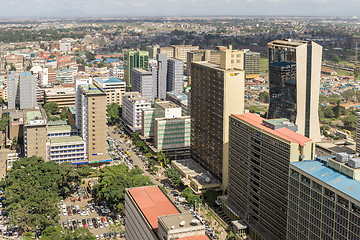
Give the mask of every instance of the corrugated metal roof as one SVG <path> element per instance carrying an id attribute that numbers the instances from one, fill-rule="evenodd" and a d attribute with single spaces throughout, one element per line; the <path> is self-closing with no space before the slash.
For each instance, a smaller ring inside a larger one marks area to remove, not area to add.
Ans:
<path id="1" fill-rule="evenodd" d="M 157 231 L 158 225 L 158 217 L 168 215 L 178 214 L 179 212 L 178 210 L 160 189 L 158 186 L 147 186 L 145 187 L 141 187 L 129 189 L 128 191 L 131 195 L 142 212 L 152 227 L 153 229 Z"/>
<path id="2" fill-rule="evenodd" d="M 333 169 L 328 167 L 324 164 L 318 161 L 310 160 L 305 161 L 297 162 L 290 163 L 295 167 L 307 173 L 325 183 L 333 187 L 360 202 L 360 181 L 355 180 L 345 175 L 340 173 Z"/>

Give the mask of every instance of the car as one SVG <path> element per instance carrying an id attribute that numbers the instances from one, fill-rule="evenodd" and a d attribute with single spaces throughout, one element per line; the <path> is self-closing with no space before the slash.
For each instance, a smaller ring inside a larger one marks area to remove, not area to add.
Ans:
<path id="1" fill-rule="evenodd" d="M 83 210 L 82 210 L 80 215 L 83 216 L 85 216 L 89 214 L 89 212 L 88 214 L 84 208 Z"/>
<path id="2" fill-rule="evenodd" d="M 92 222 L 96 222 L 96 218 L 92 218 L 92 220 L 91 218 Z"/>
<path id="3" fill-rule="evenodd" d="M 93 214 L 95 211 L 94 207 L 90 207 L 92 208 L 90 209 Z"/>
<path id="4" fill-rule="evenodd" d="M 67 211 L 65 210 L 63 210 L 63 215 L 66 216 L 67 216 Z"/>
<path id="5" fill-rule="evenodd" d="M 108 222 L 104 222 L 104 227 L 109 227 L 109 226 Z"/>
<path id="6" fill-rule="evenodd" d="M 80 219 L 76 221 L 79 223 L 77 224 L 81 224 L 81 219 Z"/>
<path id="7" fill-rule="evenodd" d="M 102 222 L 99 223 L 99 227 L 100 229 L 104 228 L 104 226 Z"/>
<path id="8" fill-rule="evenodd" d="M 98 223 L 100 223 L 101 222 L 100 217 L 96 217 L 97 224 Z"/>
<path id="9" fill-rule="evenodd" d="M 72 214 L 75 215 L 77 214 L 77 212 L 74 208 L 74 210 L 72 210 Z"/>
<path id="10" fill-rule="evenodd" d="M 71 231 L 73 230 L 73 226 L 70 225 L 69 227 Z"/>
<path id="11" fill-rule="evenodd" d="M 104 235 L 102 233 L 100 236 L 100 239 L 103 239 L 104 237 Z"/>
<path id="12" fill-rule="evenodd" d="M 76 209 L 74 205 L 71 205 L 71 209 L 74 210 Z"/>
<path id="13" fill-rule="evenodd" d="M 108 233 L 104 233 L 104 237 L 107 238 L 111 237 L 110 236 Z"/>
<path id="14" fill-rule="evenodd" d="M 93 226 L 94 224 L 94 228 L 98 228 L 99 226 L 97 222 L 94 222 Z"/>
<path id="15" fill-rule="evenodd" d="M 88 228 L 88 225 L 86 224 L 84 224 L 84 228 Z"/>
<path id="16" fill-rule="evenodd" d="M 93 228 L 93 224 L 90 222 L 88 226 L 89 226 L 89 229 L 92 229 Z"/>
<path id="17" fill-rule="evenodd" d="M 86 219 L 82 219 L 82 224 L 85 225 L 86 223 Z"/>
<path id="18" fill-rule="evenodd" d="M 96 235 L 96 239 L 99 240 L 100 239 L 99 235 Z"/>
<path id="19" fill-rule="evenodd" d="M 73 219 L 72 223 L 74 226 L 78 223 L 74 220 Z"/>
<path id="20" fill-rule="evenodd" d="M 72 215 L 71 209 L 68 213 L 69 216 L 73 216 Z"/>
<path id="21" fill-rule="evenodd" d="M 90 217 L 89 219 L 88 217 L 87 222 L 90 223 L 91 221 Z"/>
<path id="22" fill-rule="evenodd" d="M 65 222 L 63 222 L 63 227 L 66 228 L 67 227 L 67 223 Z"/>
<path id="23" fill-rule="evenodd" d="M 101 217 L 101 222 L 105 222 L 107 220 L 103 217 Z"/>

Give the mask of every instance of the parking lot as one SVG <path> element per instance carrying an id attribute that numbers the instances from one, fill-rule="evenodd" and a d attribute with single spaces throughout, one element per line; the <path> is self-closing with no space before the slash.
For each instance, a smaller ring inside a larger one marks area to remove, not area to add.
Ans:
<path id="1" fill-rule="evenodd" d="M 98 239 L 105 239 L 109 238 L 114 239 L 125 239 L 120 229 L 124 230 L 124 226 L 120 228 L 119 225 L 121 222 L 124 223 L 124 219 L 112 213 L 105 203 L 95 203 L 91 202 L 91 199 L 81 200 L 77 198 L 70 198 L 60 204 L 59 211 L 61 212 L 60 221 L 61 226 L 65 228 L 69 228 L 75 230 L 80 227 L 84 227 L 89 229 Z"/>

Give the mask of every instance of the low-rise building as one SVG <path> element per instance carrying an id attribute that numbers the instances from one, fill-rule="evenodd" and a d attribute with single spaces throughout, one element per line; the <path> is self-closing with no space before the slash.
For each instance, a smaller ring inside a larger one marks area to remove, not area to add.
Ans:
<path id="1" fill-rule="evenodd" d="M 54 161 L 58 163 L 66 162 L 70 162 L 83 161 L 85 158 L 85 142 L 81 137 L 77 136 L 69 136 L 65 137 L 63 136 L 61 137 L 53 137 L 49 138 L 47 146 L 48 157 L 47 161 Z"/>
<path id="2" fill-rule="evenodd" d="M 54 102 L 58 103 L 58 107 L 61 108 L 72 106 L 76 105 L 75 104 L 75 89 L 73 88 L 46 88 L 45 91 L 45 104 L 47 103 Z"/>

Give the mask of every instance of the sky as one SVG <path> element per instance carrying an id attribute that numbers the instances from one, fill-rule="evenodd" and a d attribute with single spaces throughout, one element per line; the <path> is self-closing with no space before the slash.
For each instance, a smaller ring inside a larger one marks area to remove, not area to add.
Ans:
<path id="1" fill-rule="evenodd" d="M 113 17 L 136 16 L 226 16 L 230 15 L 235 16 L 332 16 L 360 16 L 360 0 L 0 0 L 0 18 L 15 17 L 104 17 L 109 16 Z"/>

